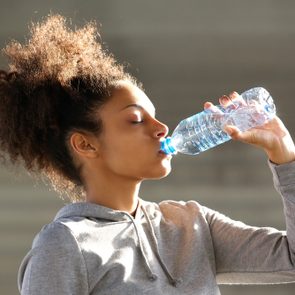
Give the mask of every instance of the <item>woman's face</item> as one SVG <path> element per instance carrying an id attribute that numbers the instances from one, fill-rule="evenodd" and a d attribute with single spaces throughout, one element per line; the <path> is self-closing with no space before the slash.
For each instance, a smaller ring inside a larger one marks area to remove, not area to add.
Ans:
<path id="1" fill-rule="evenodd" d="M 98 139 L 100 163 L 107 173 L 113 173 L 118 176 L 126 177 L 135 180 L 154 179 L 161 178 L 169 174 L 171 170 L 171 156 L 167 155 L 160 151 L 160 140 L 168 134 L 168 127 L 155 118 L 155 109 L 152 103 L 144 92 L 130 82 L 126 81 L 121 81 L 110 99 L 98 112 L 103 124 L 103 130 Z"/>

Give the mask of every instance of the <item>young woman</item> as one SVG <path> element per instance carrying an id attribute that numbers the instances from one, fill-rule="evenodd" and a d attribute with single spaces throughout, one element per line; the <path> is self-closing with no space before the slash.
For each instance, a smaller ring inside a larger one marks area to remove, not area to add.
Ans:
<path id="1" fill-rule="evenodd" d="M 275 283 L 295 281 L 295 147 L 290 135 L 278 117 L 263 126 L 243 133 L 233 127 L 227 126 L 226 130 L 233 138 L 259 147 L 265 150 L 274 179 L 274 183 L 283 200 L 287 231 L 283 232 L 274 229 L 251 227 L 228 218 L 193 201 L 188 202 L 166 201 L 159 204 L 144 201 L 138 197 L 141 182 L 146 179 L 158 179 L 167 176 L 171 169 L 171 157 L 160 152 L 160 142 L 167 134 L 168 128 L 155 118 L 155 108 L 136 81 L 117 64 L 112 56 L 105 52 L 97 40 L 95 27 L 90 24 L 79 30 L 69 30 L 62 16 L 54 15 L 31 28 L 31 36 L 27 44 L 11 43 L 4 49 L 10 60 L 10 70 L 1 72 L 0 93 L 0 145 L 2 156 L 13 163 L 22 163 L 31 172 L 47 176 L 56 190 L 67 194 L 71 202 L 60 210 L 53 221 L 42 229 L 33 242 L 32 248 L 24 259 L 19 271 L 19 289 L 22 294 L 32 295 L 49 294 L 154 294 L 219 294 L 218 283 Z M 224 96 L 220 103 L 227 105 L 231 99 L 240 99 L 237 93 L 232 93 L 229 98 Z M 204 108 L 213 108 L 212 103 L 206 103 Z"/>

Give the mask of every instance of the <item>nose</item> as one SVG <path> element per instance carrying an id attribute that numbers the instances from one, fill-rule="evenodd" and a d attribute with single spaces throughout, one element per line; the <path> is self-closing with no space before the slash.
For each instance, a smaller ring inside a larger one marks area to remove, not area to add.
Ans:
<path id="1" fill-rule="evenodd" d="M 169 131 L 169 130 L 168 126 L 161 122 L 156 120 L 156 125 L 154 133 L 154 137 L 157 138 L 159 138 L 166 137 Z"/>

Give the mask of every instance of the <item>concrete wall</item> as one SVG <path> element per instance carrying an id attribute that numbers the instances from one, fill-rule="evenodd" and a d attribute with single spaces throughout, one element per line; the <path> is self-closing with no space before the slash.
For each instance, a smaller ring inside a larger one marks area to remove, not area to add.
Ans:
<path id="1" fill-rule="evenodd" d="M 290 0 L 272 1 L 263 0 L 257 1 L 226 0 L 206 1 L 195 0 L 137 1 L 126 0 L 92 1 L 30 1 L 0 0 L 0 44 L 2 48 L 9 39 L 23 40 L 27 30 L 27 24 L 32 20 L 39 20 L 51 11 L 60 13 L 73 19 L 73 23 L 78 25 L 93 19 L 102 24 L 101 30 L 103 40 L 107 43 L 109 48 L 121 62 L 130 64 L 129 69 L 143 83 L 147 93 L 157 107 L 157 117 L 168 124 L 171 131 L 176 126 L 179 120 L 201 110 L 203 102 L 207 100 L 215 101 L 220 95 L 228 93 L 232 90 L 242 91 L 253 86 L 260 85 L 266 87 L 272 93 L 278 109 L 278 113 L 293 135 L 295 130 L 294 102 L 295 84 L 295 2 Z M 178 155 L 173 161 L 174 168 L 170 176 L 163 180 L 143 183 L 142 198 L 158 201 L 164 199 L 194 199 L 226 214 L 250 224 L 261 226 L 267 225 L 285 229 L 280 199 L 272 186 L 271 176 L 263 153 L 249 146 L 231 142 L 194 157 Z M 16 274 L 20 261 L 28 250 L 34 236 L 44 224 L 49 222 L 63 203 L 55 194 L 42 184 L 36 184 L 23 170 L 0 167 L 0 294 L 17 294 L 16 283 Z M 223 294 L 294 294 L 295 284 L 275 286 L 229 286 L 221 288 Z M 1 67 L 5 67 L 5 61 L 0 58 Z"/>

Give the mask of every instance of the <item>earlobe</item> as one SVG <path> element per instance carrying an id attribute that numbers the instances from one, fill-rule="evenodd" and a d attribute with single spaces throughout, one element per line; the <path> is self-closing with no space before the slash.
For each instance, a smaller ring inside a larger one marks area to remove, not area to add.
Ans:
<path id="1" fill-rule="evenodd" d="M 95 142 L 93 141 L 86 135 L 76 132 L 71 135 L 70 140 L 70 144 L 73 151 L 80 156 L 90 158 L 94 158 L 98 156 L 98 148 Z"/>

